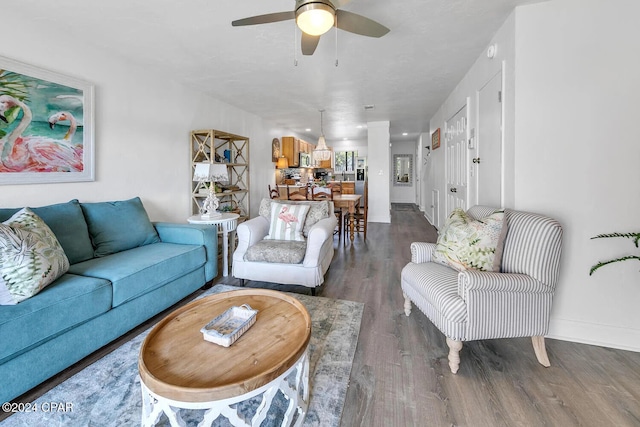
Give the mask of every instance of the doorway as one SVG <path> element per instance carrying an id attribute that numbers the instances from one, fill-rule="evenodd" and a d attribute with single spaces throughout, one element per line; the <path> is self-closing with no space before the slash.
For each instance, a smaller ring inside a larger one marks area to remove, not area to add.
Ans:
<path id="1" fill-rule="evenodd" d="M 468 172 L 467 159 L 467 103 L 445 123 L 445 136 L 444 141 L 446 149 L 446 175 L 447 179 L 446 190 L 446 212 L 447 216 L 456 208 L 460 208 L 466 211 L 467 205 Z"/>

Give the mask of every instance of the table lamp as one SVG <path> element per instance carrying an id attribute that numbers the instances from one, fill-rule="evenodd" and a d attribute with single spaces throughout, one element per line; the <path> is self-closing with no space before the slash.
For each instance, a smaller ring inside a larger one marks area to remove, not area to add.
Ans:
<path id="1" fill-rule="evenodd" d="M 193 178 L 193 182 L 199 182 L 200 187 L 205 182 L 209 182 L 209 190 L 208 195 L 200 208 L 201 219 L 211 219 L 221 216 L 221 213 L 217 210 L 219 206 L 219 200 L 215 194 L 215 182 L 226 182 L 229 180 L 227 167 L 225 164 L 217 163 L 196 163 Z"/>

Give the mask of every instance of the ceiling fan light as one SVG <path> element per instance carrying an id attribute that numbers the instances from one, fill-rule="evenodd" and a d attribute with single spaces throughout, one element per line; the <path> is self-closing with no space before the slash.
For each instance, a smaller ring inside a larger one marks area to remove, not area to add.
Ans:
<path id="1" fill-rule="evenodd" d="M 320 3 L 313 3 L 304 5 L 297 9 L 296 14 L 296 22 L 299 28 L 308 35 L 315 36 L 319 36 L 325 33 L 332 28 L 335 22 L 335 10 L 326 4 Z"/>

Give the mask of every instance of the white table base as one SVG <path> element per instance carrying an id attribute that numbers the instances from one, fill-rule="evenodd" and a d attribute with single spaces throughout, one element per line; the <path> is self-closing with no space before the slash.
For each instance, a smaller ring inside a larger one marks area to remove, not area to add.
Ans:
<path id="1" fill-rule="evenodd" d="M 294 414 L 297 410 L 298 415 L 294 425 L 301 426 L 308 408 L 309 394 L 309 369 L 308 350 L 305 350 L 300 359 L 283 374 L 269 383 L 257 389 L 236 397 L 208 402 L 185 402 L 177 401 L 163 397 L 149 390 L 141 380 L 142 396 L 142 426 L 156 426 L 163 414 L 167 416 L 172 427 L 187 427 L 180 414 L 181 409 L 206 409 L 203 420 L 197 425 L 201 427 L 210 426 L 220 416 L 227 418 L 234 427 L 258 427 L 264 420 L 279 389 L 289 401 L 281 426 L 290 426 L 293 421 Z M 245 421 L 238 412 L 230 406 L 246 400 L 262 394 L 262 400 L 250 422 Z M 294 386 L 289 385 L 289 376 L 296 370 Z"/>
<path id="2" fill-rule="evenodd" d="M 218 231 L 223 233 L 223 266 L 222 273 L 223 277 L 227 277 L 229 273 L 229 252 L 234 253 L 235 247 L 235 231 L 237 226 L 239 215 L 234 213 L 223 213 L 219 216 L 214 218 L 207 219 L 198 214 L 188 218 L 188 223 L 215 225 Z M 229 233 L 231 233 L 231 250 L 229 251 Z"/>

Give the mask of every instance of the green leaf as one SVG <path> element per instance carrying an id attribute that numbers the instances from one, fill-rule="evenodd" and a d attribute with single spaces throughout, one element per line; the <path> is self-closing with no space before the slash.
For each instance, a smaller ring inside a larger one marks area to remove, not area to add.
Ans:
<path id="1" fill-rule="evenodd" d="M 640 261 L 640 256 L 628 255 L 630 256 L 625 256 L 607 261 L 597 263 L 597 264 L 591 267 L 589 275 L 591 275 L 598 269 L 606 265 L 618 262 L 620 262 L 628 260 L 632 260 L 634 259 Z"/>

